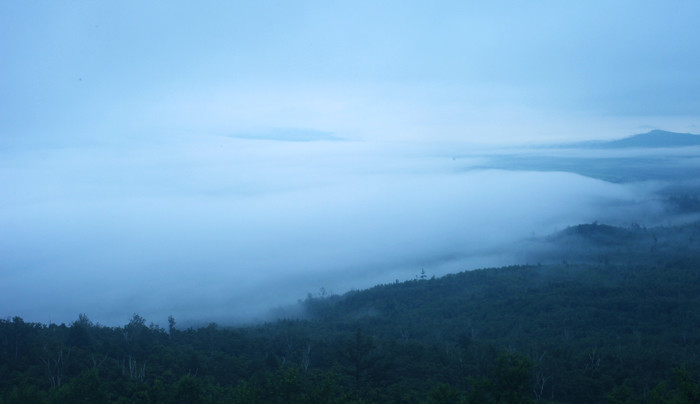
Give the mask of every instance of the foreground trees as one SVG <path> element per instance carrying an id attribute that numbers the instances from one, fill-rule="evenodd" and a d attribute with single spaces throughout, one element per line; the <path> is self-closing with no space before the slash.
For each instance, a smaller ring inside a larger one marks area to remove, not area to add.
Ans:
<path id="1" fill-rule="evenodd" d="M 585 247 L 585 256 L 594 256 L 594 262 L 510 267 L 460 273 L 436 279 L 418 279 L 338 296 L 310 297 L 303 304 L 309 317 L 303 320 L 283 320 L 253 327 L 223 328 L 213 324 L 198 328 L 178 329 L 171 315 L 167 331 L 136 314 L 122 327 L 102 327 L 82 314 L 70 325 L 27 323 L 18 317 L 0 320 L 0 403 L 61 403 L 100 402 L 129 403 L 489 403 L 700 403 L 700 267 L 700 251 L 689 247 L 670 251 L 664 243 L 665 232 L 657 231 L 649 242 L 640 229 L 624 240 L 621 254 L 602 257 L 600 251 Z M 590 226 L 568 232 L 598 238 L 615 232 L 606 227 Z M 629 239 L 642 244 L 638 250 Z M 674 237 L 686 237 L 681 230 Z"/>

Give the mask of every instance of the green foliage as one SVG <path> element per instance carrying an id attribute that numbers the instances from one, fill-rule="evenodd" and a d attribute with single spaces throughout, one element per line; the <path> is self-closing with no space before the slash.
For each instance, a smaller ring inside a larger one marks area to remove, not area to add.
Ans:
<path id="1" fill-rule="evenodd" d="M 568 254 L 553 253 L 542 265 L 506 267 L 453 274 L 444 277 L 397 282 L 339 296 L 309 297 L 303 304 L 309 316 L 304 320 L 286 320 L 249 327 L 227 328 L 212 324 L 202 328 L 177 329 L 171 315 L 167 331 L 136 314 L 122 327 L 105 327 L 94 324 L 83 313 L 70 325 L 28 323 L 17 317 L 0 321 L 0 403 L 116 402 L 121 403 L 322 403 L 528 403 L 533 402 L 700 403 L 700 337 L 697 332 L 700 326 L 700 224 L 650 229 L 635 227 L 624 229 L 594 224 L 573 227 L 556 236 L 553 242 L 569 246 Z"/>
<path id="2" fill-rule="evenodd" d="M 488 378 L 482 378 L 473 380 L 473 388 L 468 398 L 468 403 L 496 403 L 521 404 L 534 403 L 534 396 L 532 390 L 532 361 L 520 355 L 506 353 L 499 355 L 493 368 Z"/>
<path id="3" fill-rule="evenodd" d="M 612 392 L 607 395 L 608 401 L 611 404 L 635 404 L 641 401 L 637 398 L 627 386 L 622 385 L 620 386 L 616 386 Z"/>
<path id="4" fill-rule="evenodd" d="M 426 404 L 449 404 L 460 403 L 462 400 L 462 395 L 461 391 L 453 386 L 443 383 L 438 383 L 430 392 L 427 399 Z"/>
<path id="5" fill-rule="evenodd" d="M 690 375 L 684 367 L 674 370 L 674 378 L 678 388 L 676 395 L 676 401 L 684 403 L 700 403 L 700 387 L 697 382 L 693 381 Z"/>
<path id="6" fill-rule="evenodd" d="M 183 404 L 196 404 L 204 402 L 204 391 L 200 381 L 196 378 L 188 375 L 183 377 L 175 384 L 174 391 L 174 395 L 170 401 L 174 403 Z"/>
<path id="7" fill-rule="evenodd" d="M 79 375 L 71 380 L 68 384 L 61 386 L 59 393 L 59 399 L 61 402 L 78 404 L 83 403 L 87 404 L 107 402 L 107 393 L 102 385 L 97 371 L 93 369 L 83 372 Z"/>

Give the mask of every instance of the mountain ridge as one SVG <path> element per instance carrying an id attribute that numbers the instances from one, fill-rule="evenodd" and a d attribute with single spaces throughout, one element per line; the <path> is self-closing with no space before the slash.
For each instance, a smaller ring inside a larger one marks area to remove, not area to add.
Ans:
<path id="1" fill-rule="evenodd" d="M 700 135 L 689 133 L 681 133 L 655 129 L 646 133 L 638 134 L 615 140 L 607 141 L 594 141 L 574 144 L 580 147 L 591 148 L 616 149 L 619 148 L 655 148 L 700 146 Z"/>

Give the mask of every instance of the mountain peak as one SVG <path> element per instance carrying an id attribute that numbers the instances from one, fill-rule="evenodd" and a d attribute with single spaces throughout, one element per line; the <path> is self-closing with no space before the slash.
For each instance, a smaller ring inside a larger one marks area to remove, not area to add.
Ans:
<path id="1" fill-rule="evenodd" d="M 639 134 L 617 140 L 602 143 L 601 146 L 607 148 L 650 148 L 673 147 L 695 146 L 700 145 L 700 135 L 688 133 L 679 133 L 655 129 L 643 134 Z"/>

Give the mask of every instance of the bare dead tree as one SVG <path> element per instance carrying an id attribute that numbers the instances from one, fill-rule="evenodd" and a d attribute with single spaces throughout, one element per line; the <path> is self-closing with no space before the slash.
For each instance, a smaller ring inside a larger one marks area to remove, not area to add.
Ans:
<path id="1" fill-rule="evenodd" d="M 586 370 L 593 370 L 599 368 L 601 359 L 599 354 L 597 352 L 597 347 L 594 347 L 588 355 L 588 360 L 586 364 Z"/>
<path id="2" fill-rule="evenodd" d="M 129 377 L 129 379 L 136 380 L 143 382 L 145 379 L 146 361 L 144 361 L 142 365 L 138 366 L 137 360 L 130 355 L 126 358 L 122 359 L 121 364 L 122 374 Z"/>
<path id="3" fill-rule="evenodd" d="M 302 356 L 301 365 L 305 373 L 307 371 L 310 364 L 310 353 L 312 349 L 311 341 L 307 341 L 305 346 L 302 350 Z"/>
<path id="4" fill-rule="evenodd" d="M 536 401 L 541 401 L 543 396 L 545 386 L 547 381 L 550 380 L 550 377 L 546 376 L 543 370 L 542 370 L 544 359 L 546 355 L 547 351 L 545 350 L 540 351 L 532 350 L 529 355 L 530 359 L 532 360 L 534 373 L 534 381 L 533 392 L 535 396 Z"/>
<path id="5" fill-rule="evenodd" d="M 545 376 L 542 372 L 537 372 L 535 375 L 535 387 L 533 388 L 533 392 L 535 396 L 536 401 L 541 401 L 546 383 L 550 378 Z"/>
<path id="6" fill-rule="evenodd" d="M 544 350 L 541 353 L 532 351 L 529 358 L 533 361 L 535 367 L 537 367 L 541 365 L 545 356 L 547 352 L 548 351 Z"/>
<path id="7" fill-rule="evenodd" d="M 43 345 L 44 350 L 47 354 L 47 357 L 40 360 L 46 365 L 47 375 L 50 382 L 51 386 L 57 388 L 61 386 L 63 371 L 66 363 L 70 357 L 72 347 L 69 345 L 64 358 L 64 348 L 61 347 L 55 359 L 51 355 L 46 344 Z"/>
<path id="8" fill-rule="evenodd" d="M 105 354 L 103 358 L 100 360 L 99 361 L 96 359 L 94 354 L 91 354 L 91 358 L 93 363 L 93 368 L 95 369 L 99 369 L 99 368 L 105 361 L 108 357 L 108 354 Z"/>

